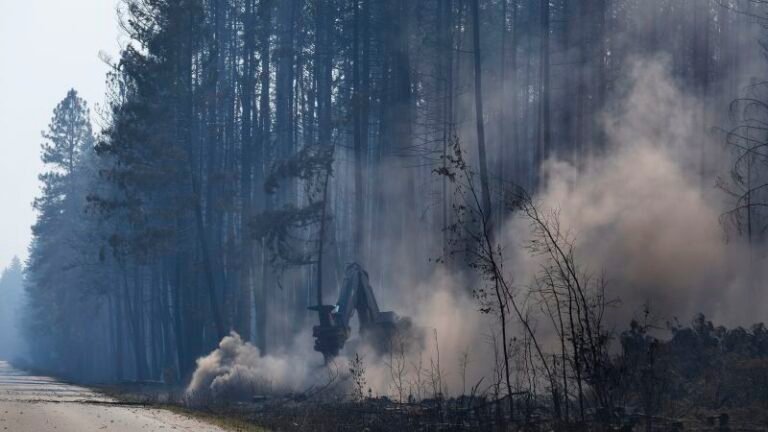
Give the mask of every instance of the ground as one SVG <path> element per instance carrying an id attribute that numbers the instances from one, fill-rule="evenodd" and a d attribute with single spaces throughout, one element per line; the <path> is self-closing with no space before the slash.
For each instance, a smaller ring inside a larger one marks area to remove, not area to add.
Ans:
<path id="1" fill-rule="evenodd" d="M 7 363 L 0 361 L 0 431 L 25 432 L 89 432 L 93 431 L 124 432 L 178 431 L 193 432 L 223 432 L 230 429 L 207 423 L 199 418 L 167 410 L 122 403 L 83 387 L 67 384 L 48 377 L 31 375 L 13 368 Z"/>

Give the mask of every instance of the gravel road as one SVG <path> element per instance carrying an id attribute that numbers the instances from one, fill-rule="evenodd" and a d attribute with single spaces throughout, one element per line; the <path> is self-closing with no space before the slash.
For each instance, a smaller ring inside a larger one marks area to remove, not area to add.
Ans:
<path id="1" fill-rule="evenodd" d="M 197 420 L 164 410 L 138 406 L 128 406 L 98 394 L 86 388 L 64 383 L 48 377 L 34 376 L 13 368 L 8 363 L 0 361 L 0 431 L 21 432 L 149 432 L 153 431 L 224 432 L 221 428 L 205 424 Z"/>

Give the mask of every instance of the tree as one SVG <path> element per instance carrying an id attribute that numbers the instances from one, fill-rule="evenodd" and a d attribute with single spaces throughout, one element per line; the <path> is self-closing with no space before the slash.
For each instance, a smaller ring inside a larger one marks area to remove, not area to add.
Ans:
<path id="1" fill-rule="evenodd" d="M 85 101 L 79 97 L 76 90 L 71 89 L 54 110 L 53 118 L 49 126 L 49 131 L 43 133 L 43 137 L 47 140 L 42 144 L 42 161 L 65 178 L 73 174 L 83 154 L 90 150 L 94 142 L 87 105 Z"/>
<path id="2" fill-rule="evenodd" d="M 474 49 L 474 64 L 475 108 L 478 152 L 480 171 L 480 181 L 481 185 L 483 213 L 484 217 L 490 219 L 484 223 L 490 227 L 492 215 L 489 177 L 486 146 L 485 141 L 484 111 L 483 98 L 481 56 L 480 28 L 479 9 L 479 0 L 473 0 L 471 4 L 472 10 L 472 25 Z"/>
<path id="3" fill-rule="evenodd" d="M 95 246 L 88 241 L 88 219 L 85 214 L 86 200 L 94 143 L 87 104 L 77 94 L 76 90 L 70 90 L 67 95 L 56 107 L 48 131 L 44 132 L 41 158 L 47 169 L 39 178 L 42 184 L 42 195 L 34 200 L 34 207 L 38 212 L 38 220 L 32 228 L 33 236 L 28 265 L 26 323 L 27 339 L 35 342 L 30 353 L 46 367 L 58 369 L 70 367 L 81 372 L 87 369 L 90 361 L 85 350 L 77 349 L 88 340 L 82 336 L 88 326 L 81 314 L 71 314 L 71 310 L 93 307 L 93 302 L 82 297 L 93 288 L 91 275 L 84 267 L 87 261 L 94 260 Z"/>
<path id="4" fill-rule="evenodd" d="M 453 206 L 455 222 L 447 228 L 453 236 L 452 242 L 454 249 L 449 250 L 449 254 L 461 253 L 465 255 L 467 264 L 479 277 L 478 286 L 472 290 L 479 302 L 483 313 L 493 313 L 498 315 L 504 367 L 503 372 L 510 412 L 514 415 L 514 405 L 509 346 L 511 337 L 507 334 L 514 315 L 525 328 L 525 333 L 532 341 L 552 383 L 553 379 L 542 350 L 522 309 L 512 294 L 512 288 L 509 283 L 510 278 L 504 269 L 503 250 L 494 238 L 494 234 L 490 227 L 490 215 L 485 213 L 486 208 L 481 197 L 482 189 L 477 187 L 474 170 L 467 162 L 459 141 L 454 141 L 452 154 L 447 156 L 446 162 L 442 167 L 435 169 L 435 173 L 448 179 L 452 183 L 456 197 Z M 456 249 L 456 245 L 464 246 Z"/>
<path id="5" fill-rule="evenodd" d="M 732 208 L 723 214 L 721 220 L 728 227 L 734 228 L 741 235 L 745 236 L 750 247 L 764 239 L 766 208 L 768 208 L 768 174 L 764 168 L 768 160 L 768 142 L 765 138 L 766 128 L 765 123 L 768 118 L 768 104 L 767 100 L 768 82 L 761 82 L 750 85 L 747 96 L 735 100 L 731 105 L 731 112 L 736 126 L 726 134 L 726 143 L 733 156 L 733 164 L 728 178 L 718 178 L 718 186 L 733 199 Z"/>
<path id="6" fill-rule="evenodd" d="M 434 274 L 426 258 L 451 252 L 452 226 L 470 230 L 485 246 L 485 263 L 499 261 L 493 236 L 510 213 L 501 191 L 512 181 L 536 192 L 542 163 L 552 155 L 576 161 L 578 168 L 604 147 L 599 114 L 617 97 L 623 64 L 638 55 L 669 54 L 671 74 L 697 96 L 731 98 L 747 68 L 741 50 L 751 39 L 748 22 L 759 21 L 763 6 L 752 0 L 687 1 L 543 0 L 318 0 L 121 0 L 121 23 L 129 40 L 116 63 L 110 65 L 107 124 L 98 137 L 98 156 L 78 148 L 91 134 L 82 114 L 70 123 L 83 132 L 79 138 L 60 125 L 48 132 L 43 195 L 36 202 L 40 215 L 32 248 L 27 285 L 33 296 L 29 325 L 54 349 L 36 354 L 72 373 L 91 372 L 68 345 L 77 336 L 105 342 L 105 376 L 111 379 L 183 379 L 195 366 L 195 358 L 216 346 L 223 335 L 233 328 L 265 354 L 296 334 L 307 319 L 319 287 L 327 295 L 337 287 L 333 277 L 344 262 L 362 262 L 378 286 L 393 287 L 404 281 L 424 286 Z M 734 194 L 734 219 L 755 242 L 763 235 L 762 153 L 745 145 L 763 145 L 754 121 L 746 141 L 733 133 L 730 139 L 739 167 L 727 183 Z M 472 160 L 478 162 L 477 195 L 480 208 L 459 218 L 451 209 L 468 203 L 449 191 L 450 176 L 434 179 L 432 169 L 452 169 L 453 142 L 473 143 Z M 580 381 L 588 385 L 587 357 L 574 354 L 584 345 L 565 342 L 553 358 L 549 352 L 538 361 L 551 366 L 552 391 L 575 395 Z M 566 340 L 572 333 L 568 306 L 579 306 L 573 290 L 548 288 L 544 277 L 537 298 L 565 311 L 554 323 Z M 487 292 L 502 295 L 493 305 L 509 325 L 520 320 L 493 265 Z M 537 358 L 533 334 L 525 334 L 528 360 Z M 311 180 L 284 168 L 313 165 Z M 269 193 L 261 186 L 281 170 L 286 173 Z M 721 120 L 713 108 L 696 123 Z M 44 330 L 51 323 L 61 324 L 52 335 Z M 274 267 L 292 268 L 276 278 Z M 538 364 L 528 369 L 532 377 L 542 369 Z M 565 401 L 563 417 L 574 417 Z M 588 319 L 575 314 L 574 327 Z M 475 229 L 490 229 L 488 240 Z M 456 260 L 451 270 L 465 270 Z M 528 310 L 520 303 L 523 321 Z"/>
<path id="7" fill-rule="evenodd" d="M 266 211 L 254 217 L 250 222 L 250 235 L 259 240 L 271 254 L 270 261 L 281 273 L 289 268 L 313 265 L 316 269 L 316 281 L 317 305 L 323 305 L 323 263 L 329 215 L 328 210 L 328 186 L 332 173 L 334 148 L 327 145 L 307 146 L 290 158 L 275 165 L 264 186 L 267 194 L 276 194 L 281 184 L 299 180 L 308 203 L 301 207 L 287 205 L 280 209 Z M 317 231 L 317 238 L 307 238 L 310 232 Z"/>
<path id="8" fill-rule="evenodd" d="M 21 326 L 22 308 L 24 304 L 24 281 L 22 264 L 18 257 L 14 257 L 8 267 L 4 269 L 0 278 L 0 358 L 11 360 L 22 357 L 25 350 L 23 340 L 19 332 Z"/>

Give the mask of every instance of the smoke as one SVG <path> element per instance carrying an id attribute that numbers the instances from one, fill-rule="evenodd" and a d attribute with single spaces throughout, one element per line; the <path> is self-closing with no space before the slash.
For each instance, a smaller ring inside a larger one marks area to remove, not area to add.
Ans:
<path id="1" fill-rule="evenodd" d="M 606 143 L 604 148 L 577 163 L 553 158 L 542 167 L 544 181 L 534 200 L 544 210 L 557 209 L 562 227 L 574 233 L 579 261 L 587 270 L 607 275 L 609 296 L 622 300 L 610 318 L 617 329 L 626 326 L 632 315 L 648 304 L 653 314 L 665 320 L 687 320 L 701 312 L 726 325 L 745 325 L 764 310 L 757 286 L 764 285 L 764 271 L 740 238 L 727 240 L 719 216 L 728 208 L 723 193 L 715 188 L 713 172 L 723 172 L 729 160 L 717 140 L 702 124 L 705 101 L 688 93 L 675 79 L 665 57 L 644 57 L 631 60 L 600 123 Z M 392 258 L 400 271 L 382 278 L 370 278 L 382 309 L 411 317 L 423 333 L 425 344 L 421 349 L 379 357 L 361 341 L 350 339 L 345 356 L 338 359 L 339 383 L 347 382 L 348 361 L 358 353 L 364 361 L 366 386 L 375 395 L 428 397 L 438 392 L 445 394 L 462 394 L 484 379 L 481 390 L 489 389 L 499 359 L 492 341 L 499 338 L 495 317 L 480 313 L 470 288 L 478 281 L 470 276 L 438 265 L 428 268 L 423 260 L 416 262 L 406 253 Z M 311 351 L 310 335 L 303 333 L 285 351 L 265 356 L 234 333 L 224 339 L 216 350 L 200 360 L 188 390 L 189 394 L 209 394 L 217 397 L 240 398 L 266 391 L 296 391 L 328 380 L 320 365 L 321 356 Z M 526 254 L 522 246 L 531 233 L 527 222 L 515 216 L 505 223 L 509 266 L 516 289 L 523 291 L 531 285 L 541 263 Z M 411 242 L 424 232 L 406 236 L 402 241 Z M 408 275 L 432 273 L 423 281 Z M 543 325 L 537 331 L 547 334 Z"/>
<path id="2" fill-rule="evenodd" d="M 256 394 L 263 394 L 275 392 L 292 392 L 300 390 L 309 382 L 311 363 L 308 357 L 299 356 L 299 341 L 311 347 L 311 341 L 299 336 L 295 349 L 276 355 L 261 355 L 258 348 L 242 339 L 237 333 L 233 332 L 228 336 L 224 337 L 217 348 L 208 355 L 197 360 L 197 368 L 187 389 L 187 396 L 199 400 L 207 400 L 211 397 L 220 400 L 240 400 L 247 399 Z"/>
<path id="3" fill-rule="evenodd" d="M 397 388 L 393 388 L 393 366 L 398 366 L 397 362 L 404 362 L 406 366 L 404 373 L 407 393 L 418 397 L 430 397 L 437 393 L 450 394 L 464 393 L 485 377 L 485 383 L 490 384 L 486 376 L 493 368 L 496 360 L 490 340 L 497 327 L 493 317 L 480 312 L 478 304 L 468 289 L 471 282 L 466 275 L 450 271 L 445 266 L 436 266 L 431 277 L 420 283 L 405 286 L 407 290 L 402 290 L 399 296 L 385 295 L 387 308 L 391 307 L 400 314 L 411 317 L 416 327 L 422 334 L 423 345 L 397 358 L 400 353 L 371 363 L 367 376 L 373 391 L 397 397 Z M 369 352 L 367 359 L 376 360 Z"/>
<path id="4" fill-rule="evenodd" d="M 713 170 L 722 170 L 725 166 L 705 167 L 703 161 L 727 162 L 727 157 L 713 141 L 719 137 L 704 133 L 698 118 L 705 102 L 685 93 L 672 77 L 665 57 L 633 59 L 628 66 L 621 99 L 612 111 L 603 115 L 602 121 L 608 144 L 605 154 L 591 156 L 581 167 L 562 160 L 549 160 L 543 168 L 545 184 L 536 198 L 541 208 L 558 210 L 561 224 L 575 234 L 581 263 L 595 273 L 605 272 L 609 282 L 609 294 L 623 301 L 615 323 L 624 326 L 630 313 L 647 304 L 655 314 L 668 319 L 677 317 L 686 320 L 701 312 L 728 323 L 745 324 L 757 313 L 750 281 L 760 285 L 755 263 L 750 267 L 749 253 L 744 243 L 738 238 L 727 239 L 719 216 L 727 209 L 723 193 L 715 188 L 715 178 L 703 174 Z M 536 260 L 520 259 L 516 266 L 517 274 L 530 281 L 537 268 Z M 524 224 L 516 220 L 509 223 L 508 234 L 513 238 L 525 232 Z"/>
<path id="5" fill-rule="evenodd" d="M 423 343 L 410 350 L 400 351 L 397 346 L 391 355 L 381 355 L 359 338 L 353 321 L 353 337 L 346 343 L 345 351 L 331 366 L 323 367 L 321 355 L 311 349 L 313 343 L 309 333 L 303 332 L 295 338 L 291 345 L 274 354 L 262 355 L 257 347 L 247 342 L 234 332 L 222 339 L 217 349 L 197 360 L 197 367 L 185 393 L 190 403 L 205 403 L 211 400 L 248 400 L 254 395 L 301 393 L 319 387 L 327 388 L 325 396 L 347 395 L 351 393 L 349 373 L 352 358 L 359 356 L 363 363 L 365 384 L 364 391 L 378 396 L 384 395 L 405 400 L 409 395 L 419 398 L 442 394 L 459 393 L 478 382 L 493 365 L 492 349 L 486 336 L 491 334 L 492 318 L 477 311 L 477 303 L 468 295 L 464 294 L 462 279 L 439 268 L 430 280 L 413 286 L 409 296 L 402 292 L 399 296 L 383 295 L 380 304 L 383 309 L 393 309 L 403 316 L 410 316 Z M 466 367 L 461 364 L 463 353 L 468 353 L 465 359 Z"/>

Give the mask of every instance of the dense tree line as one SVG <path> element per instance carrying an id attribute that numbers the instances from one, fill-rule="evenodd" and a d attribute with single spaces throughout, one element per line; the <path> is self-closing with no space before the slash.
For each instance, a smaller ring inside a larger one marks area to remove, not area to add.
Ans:
<path id="1" fill-rule="evenodd" d="M 768 354 L 768 332 L 763 324 L 755 324 L 749 328 L 716 326 L 703 315 L 697 315 L 689 325 L 673 321 L 665 325 L 671 333 L 671 338 L 661 340 L 652 334 L 659 331 L 648 322 L 632 321 L 629 329 L 621 334 L 621 353 L 615 361 L 616 386 L 622 388 L 616 399 L 625 405 L 633 405 L 651 416 L 658 415 L 663 409 L 683 402 L 707 409 L 718 410 L 761 406 L 765 400 L 765 373 Z"/>
<path id="2" fill-rule="evenodd" d="M 539 164 L 554 155 L 580 163 L 605 148 L 598 113 L 609 106 L 628 58 L 655 53 L 669 53 L 673 74 L 710 102 L 699 118 L 701 131 L 724 114 L 743 72 L 734 52 L 750 38 L 748 4 L 727 1 L 561 0 L 124 0 L 119 21 L 131 41 L 111 64 L 103 130 L 95 138 L 86 104 L 72 90 L 56 109 L 43 146 L 42 195 L 34 202 L 39 214 L 27 270 L 28 314 L 26 322 L 34 360 L 38 365 L 83 378 L 174 381 L 187 378 L 196 360 L 232 329 L 267 353 L 285 343 L 306 324 L 320 286 L 331 303 L 344 263 L 357 260 L 368 269 L 376 286 L 421 279 L 431 273 L 428 261 L 450 246 L 448 227 L 454 222 L 448 180 L 434 175 L 459 140 L 480 170 L 484 209 L 498 219 L 503 210 L 500 187 L 510 181 L 534 191 L 540 183 Z"/>
<path id="3" fill-rule="evenodd" d="M 22 356 L 25 346 L 22 339 L 20 327 L 23 307 L 23 269 L 22 264 L 18 257 L 14 257 L 8 267 L 4 269 L 0 275 L 0 359 L 7 360 L 15 360 Z"/>

